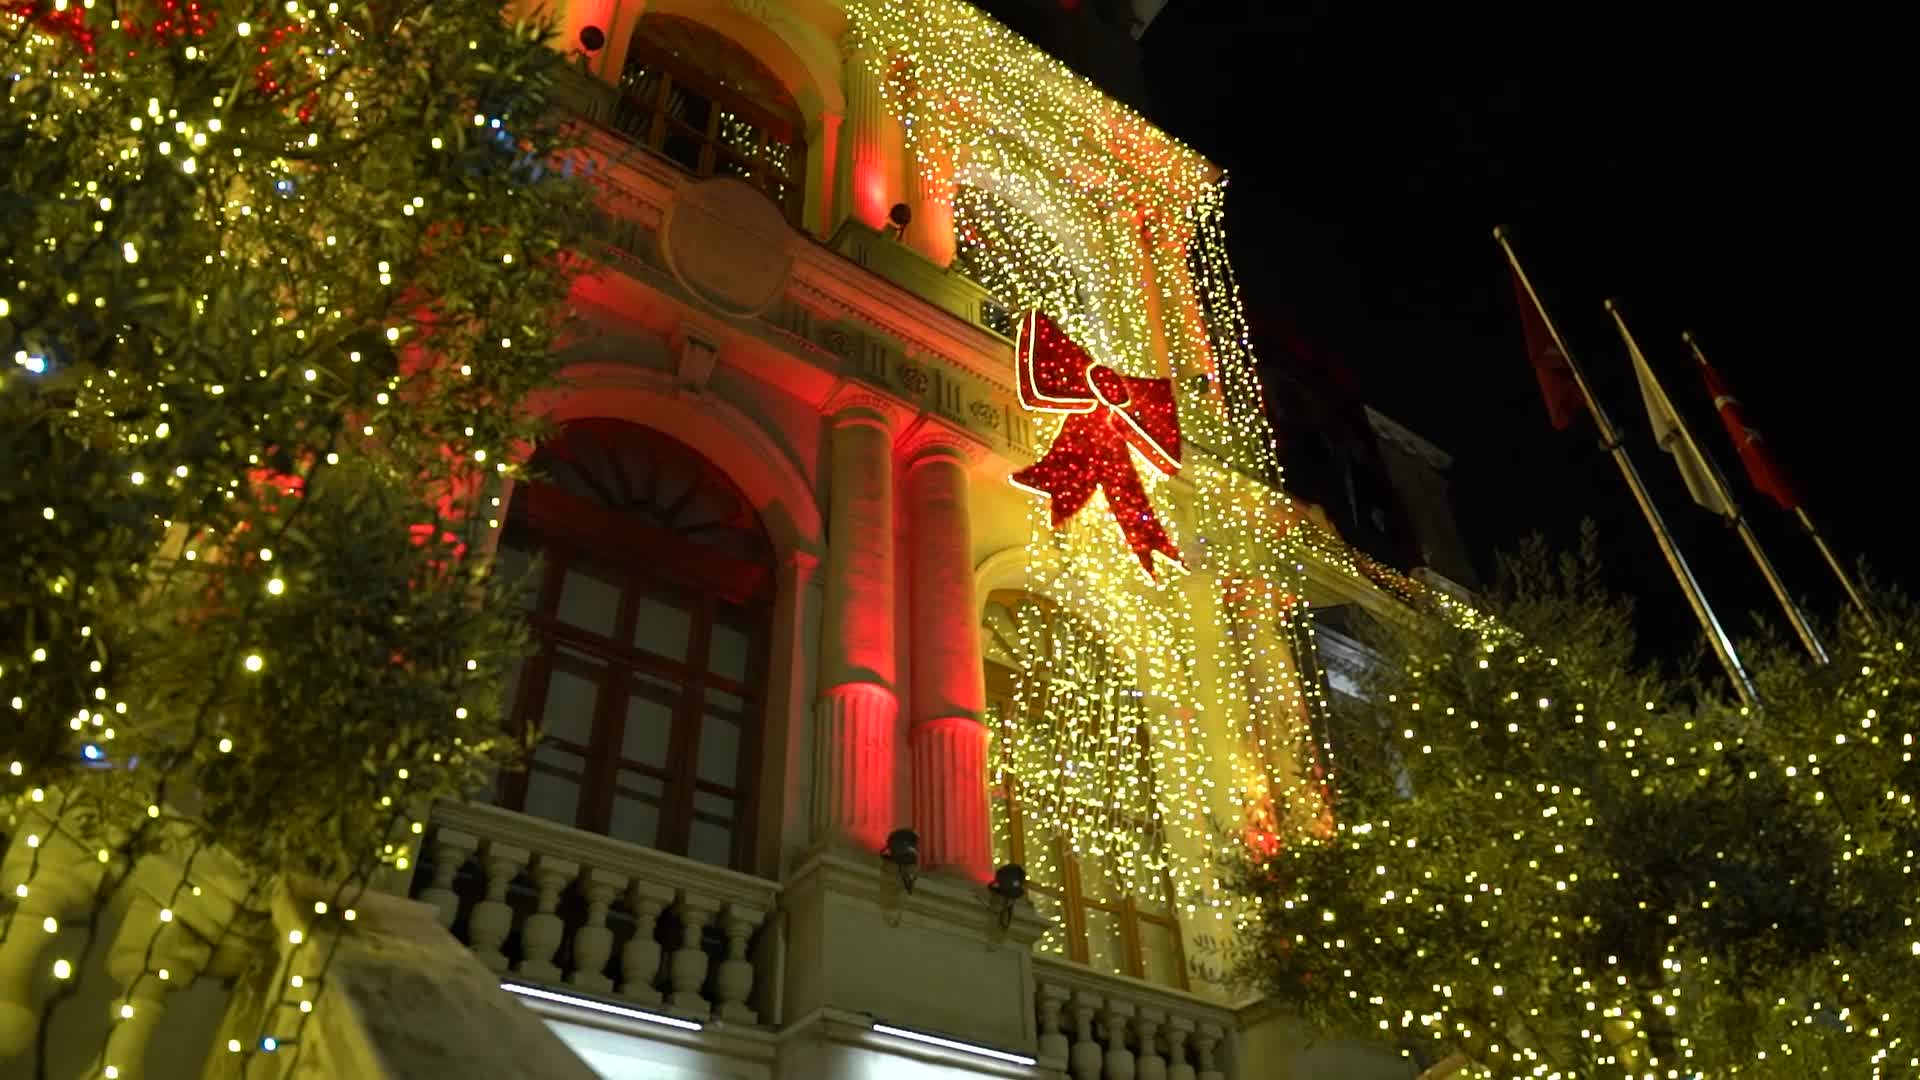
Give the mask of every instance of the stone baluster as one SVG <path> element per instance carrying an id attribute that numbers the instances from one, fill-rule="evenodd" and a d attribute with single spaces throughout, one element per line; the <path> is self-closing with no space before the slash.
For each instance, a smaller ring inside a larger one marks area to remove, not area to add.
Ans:
<path id="1" fill-rule="evenodd" d="M 669 964 L 670 994 L 667 1000 L 675 1011 L 700 1018 L 710 1015 L 710 1005 L 701 992 L 708 973 L 709 959 L 702 946 L 703 931 L 718 911 L 718 902 L 694 893 L 683 893 L 676 908 L 682 927 L 680 946 L 672 953 Z"/>
<path id="2" fill-rule="evenodd" d="M 146 1075 L 146 1059 L 152 1038 L 162 1025 L 168 993 L 190 986 L 211 956 L 211 946 L 179 921 L 161 921 L 161 906 L 151 898 L 140 894 L 130 904 L 108 956 L 107 969 L 122 991 L 109 1002 L 109 1032 L 93 1075 L 113 1076 L 120 1080 L 139 1080 Z"/>
<path id="3" fill-rule="evenodd" d="M 1166 1033 L 1169 1065 L 1167 1071 L 1168 1080 L 1196 1080 L 1195 1070 L 1187 1060 L 1186 1045 L 1195 1028 L 1192 1020 L 1181 1017 L 1175 1017 L 1170 1020 Z"/>
<path id="4" fill-rule="evenodd" d="M 435 907 L 440 925 L 449 929 L 457 919 L 461 901 L 452 886 L 458 871 L 479 848 L 479 840 L 470 834 L 454 829 L 441 828 L 436 831 L 430 846 L 433 869 L 429 885 L 422 890 L 418 899 Z"/>
<path id="5" fill-rule="evenodd" d="M 56 921 L 83 910 L 92 896 L 99 876 L 84 864 L 72 868 L 43 865 L 28 883 L 10 867 L 4 879 L 10 895 L 19 896 L 18 888 L 25 883 L 28 889 L 11 915 L 11 929 L 0 940 L 0 1061 L 25 1052 L 32 1046 L 37 1031 L 39 1015 L 34 998 L 34 986 L 54 962 L 46 956 L 58 938 L 42 931 L 42 925 L 49 917 Z M 15 837 L 18 848 L 32 823 Z"/>
<path id="6" fill-rule="evenodd" d="M 41 791 L 38 798 L 20 802 L 0 867 L 0 888 L 15 907 L 0 935 L 0 1062 L 30 1049 L 38 1031 L 39 1013 L 34 996 L 35 986 L 56 960 L 47 953 L 60 939 L 41 929 L 49 917 L 58 922 L 87 909 L 107 867 L 95 860 L 99 831 L 93 812 L 72 809 L 75 801 L 57 791 Z M 78 955 L 68 958 L 77 965 Z"/>
<path id="7" fill-rule="evenodd" d="M 1218 1026 L 1211 1024 L 1203 1024 L 1198 1027 L 1193 1039 L 1198 1061 L 1198 1069 L 1196 1080 L 1224 1080 L 1224 1072 L 1220 1070 L 1215 1060 L 1214 1052 L 1224 1033 Z"/>
<path id="8" fill-rule="evenodd" d="M 521 958 L 516 968 L 517 973 L 531 980 L 550 983 L 560 981 L 561 969 L 553 962 L 566 930 L 557 912 L 559 898 L 568 885 L 579 875 L 580 866 L 575 862 L 538 854 L 534 857 L 532 873 L 537 897 L 536 911 L 525 919 L 521 931 Z"/>
<path id="9" fill-rule="evenodd" d="M 469 917 L 469 947 L 478 960 L 491 971 L 502 974 L 508 970 L 508 959 L 500 948 L 512 932 L 513 910 L 505 900 L 511 883 L 527 866 L 531 856 L 525 848 L 488 841 L 482 863 L 485 880 L 485 896 L 474 905 Z"/>
<path id="10" fill-rule="evenodd" d="M 1096 995 L 1083 991 L 1074 995 L 1072 1010 L 1075 1018 L 1076 1039 L 1070 1051 L 1070 1068 L 1074 1080 L 1099 1080 L 1102 1069 L 1103 1054 L 1095 1038 L 1094 1018 L 1102 1000 Z"/>
<path id="11" fill-rule="evenodd" d="M 1042 985 L 1038 991 L 1038 1011 L 1039 1029 L 1038 1046 L 1040 1058 L 1046 1063 L 1063 1065 L 1069 1060 L 1070 1046 L 1068 1038 L 1061 1030 L 1062 1008 L 1071 996 L 1066 989 L 1055 985 Z"/>
<path id="12" fill-rule="evenodd" d="M 910 451 L 905 483 L 910 527 L 912 722 L 911 736 L 914 825 L 921 833 L 923 867 L 945 868 L 984 883 L 993 872 L 987 785 L 988 730 L 981 720 L 985 706 L 973 564 L 967 462 L 963 445 L 956 439 L 932 432 Z"/>
<path id="13" fill-rule="evenodd" d="M 675 900 L 671 888 L 635 880 L 631 885 L 629 900 L 635 919 L 635 933 L 623 949 L 621 962 L 622 980 L 617 992 L 627 999 L 646 1004 L 660 1004 L 663 996 L 656 985 L 662 966 L 662 948 L 656 937 L 657 918 Z"/>
<path id="14" fill-rule="evenodd" d="M 824 605 L 820 638 L 820 696 L 815 707 L 815 748 L 811 825 L 815 840 L 851 846 L 865 854 L 878 852 L 897 820 L 895 802 L 895 726 L 897 714 L 895 639 L 895 588 L 892 425 L 884 401 L 859 395 L 840 404 L 830 424 L 829 546 L 824 573 Z"/>
<path id="15" fill-rule="evenodd" d="M 1136 1068 L 1136 1057 L 1127 1047 L 1127 1036 L 1129 1023 L 1135 1012 L 1135 1007 L 1130 1003 L 1109 999 L 1103 1015 L 1108 1043 L 1104 1057 L 1107 1080 L 1135 1080 Z"/>
<path id="16" fill-rule="evenodd" d="M 589 868 L 578 878 L 587 906 L 586 923 L 575 931 L 572 943 L 571 969 L 565 977 L 567 983 L 589 992 L 606 993 L 612 989 L 613 982 L 605 973 L 612 947 L 613 933 L 606 925 L 609 906 L 626 882 L 624 875 L 597 868 Z"/>
<path id="17" fill-rule="evenodd" d="M 721 1020 L 752 1025 L 758 1022 L 757 1013 L 745 1003 L 752 990 L 754 975 L 753 965 L 746 955 L 751 936 L 766 916 L 765 909 L 734 902 L 728 904 L 722 923 L 726 944 L 726 955 L 715 971 L 713 982 L 716 1012 Z"/>
<path id="18" fill-rule="evenodd" d="M 1159 1050 L 1157 1033 L 1167 1017 L 1161 1009 L 1142 1006 L 1135 1020 L 1138 1045 L 1136 1080 L 1167 1080 L 1167 1065 Z"/>

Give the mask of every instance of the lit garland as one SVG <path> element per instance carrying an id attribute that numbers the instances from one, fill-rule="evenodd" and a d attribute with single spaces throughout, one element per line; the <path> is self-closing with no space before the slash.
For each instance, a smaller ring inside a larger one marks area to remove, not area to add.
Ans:
<path id="1" fill-rule="evenodd" d="M 1054 529 L 1042 500 L 1034 505 L 1029 568 L 1030 587 L 1105 633 L 1113 670 L 1135 673 L 1117 685 L 1087 687 L 1075 665 L 1050 657 L 1036 636 L 1025 643 L 1038 668 L 1021 673 L 1021 702 L 1000 730 L 1002 773 L 1030 791 L 1064 783 L 1068 771 L 1111 770 L 1113 790 L 1153 792 L 1161 830 L 1175 841 L 1160 851 L 1151 830 L 1078 813 L 1071 799 L 1035 800 L 1042 826 L 1082 854 L 1120 852 L 1124 866 L 1169 867 L 1179 907 L 1224 920 L 1234 903 L 1219 892 L 1209 818 L 1220 818 L 1260 846 L 1277 845 L 1288 832 L 1324 828 L 1325 808 L 1310 730 L 1324 703 L 1291 654 L 1302 606 L 1303 564 L 1298 556 L 1237 289 L 1226 256 L 1217 171 L 1202 158 L 970 6 L 953 0 L 863 0 L 849 5 L 857 54 L 868 57 L 928 179 L 951 168 L 959 263 L 1015 309 L 1043 310 L 1096 360 L 1129 377 L 1174 379 L 1181 426 L 1191 433 L 1179 483 L 1137 469 L 1175 544 L 1205 583 L 1198 591 L 1177 568 L 1149 581 L 1099 494 L 1066 528 Z M 1025 728 L 1100 730 L 1124 700 L 1145 700 L 1149 753 L 1057 753 L 1075 743 L 1050 735 L 1042 751 Z M 1040 445 L 1052 445 L 1060 423 L 1041 416 L 1035 426 Z M 1202 642 L 1216 643 L 1206 663 L 1214 687 L 1202 677 Z M 1168 505 L 1179 491 L 1187 524 Z M 1215 625 L 1199 631 L 1196 604 Z"/>
<path id="2" fill-rule="evenodd" d="M 1836 662 L 1810 668 L 1791 641 L 1749 651 L 1769 711 L 1675 705 L 1657 677 L 1634 670 L 1628 611 L 1593 594 L 1591 561 L 1571 575 L 1535 550 L 1525 555 L 1506 611 L 1535 635 L 1532 641 L 1462 606 L 1394 646 L 1376 673 L 1376 707 L 1352 718 L 1364 765 L 1343 777 L 1343 817 L 1334 835 L 1249 864 L 1236 883 L 1265 904 L 1229 950 L 1241 978 L 1294 1005 L 1324 1032 L 1394 1043 L 1430 1064 L 1453 1056 L 1474 1077 L 1909 1076 L 1920 1066 L 1912 1020 L 1920 1003 L 1914 852 L 1920 843 L 1913 755 L 1920 671 L 1900 637 L 1920 624 L 1911 602 L 1880 595 L 1881 627 L 1853 617 L 1824 632 Z"/>
<path id="3" fill-rule="evenodd" d="M 498 689 L 522 639 L 506 591 L 462 556 L 485 536 L 478 484 L 536 429 L 518 405 L 554 375 L 555 318 L 571 279 L 562 254 L 585 241 L 586 188 L 544 168 L 573 143 L 539 115 L 562 59 L 485 2 L 383 13 L 360 3 L 245 5 L 170 0 L 8 0 L 0 5 L 0 146 L 8 211 L 0 224 L 0 458 L 0 517 L 11 548 L 0 590 L 0 794 L 10 844 L 0 938 L 21 949 L 46 937 L 55 1009 L 73 995 L 100 919 L 137 866 L 163 903 L 122 928 L 117 950 L 147 931 L 146 968 L 124 986 L 112 1021 L 130 1020 L 157 978 L 154 944 L 205 912 L 195 899 L 214 878 L 263 907 L 279 881 L 306 873 L 341 883 L 280 946 L 287 967 L 313 972 L 312 939 L 355 918 L 348 899 L 379 868 L 408 871 L 420 840 L 419 801 L 460 792 L 510 748 L 498 725 Z M 259 1038 L 230 1045 L 241 1057 L 296 1045 L 322 981 L 259 985 Z M 112 1078 L 127 1066 L 103 1048 L 89 1074 Z"/>

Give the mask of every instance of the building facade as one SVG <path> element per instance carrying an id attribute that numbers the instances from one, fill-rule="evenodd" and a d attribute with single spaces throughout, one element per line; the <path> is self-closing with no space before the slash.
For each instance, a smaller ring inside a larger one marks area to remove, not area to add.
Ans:
<path id="1" fill-rule="evenodd" d="M 461 1036 L 446 995 L 474 970 L 502 980 L 561 1038 L 517 1075 L 584 1076 L 561 1042 L 602 1077 L 1095 1077 L 1187 1080 L 1405 1076 L 1392 1056 L 1317 1042 L 1270 1004 L 1242 999 L 1221 982 L 1211 944 L 1232 933 L 1236 902 L 1214 880 L 1222 853 L 1325 827 L 1323 684 L 1307 610 L 1349 604 L 1380 620 L 1407 620 L 1421 585 L 1353 550 L 1288 498 L 1223 243 L 1219 170 L 1033 45 L 960 0 L 571 0 L 559 17 L 579 72 L 565 104 L 590 124 L 606 219 L 606 266 L 578 285 L 582 327 L 565 380 L 539 403 L 556 426 L 523 480 L 498 496 L 496 560 L 510 573 L 539 568 L 526 602 L 537 645 L 511 688 L 506 722 L 544 732 L 529 766 L 463 804 L 433 807 L 409 880 L 393 880 L 460 943 L 417 933 L 402 907 L 380 924 L 414 950 L 363 957 L 362 972 L 448 971 L 330 1022 L 311 1075 L 412 1075 L 378 1021 L 383 1008 L 448 1031 L 420 1044 L 439 1067 L 520 1030 L 493 1005 Z M 197 1075 L 224 1005 L 209 1000 L 163 1030 L 168 1075 Z"/>

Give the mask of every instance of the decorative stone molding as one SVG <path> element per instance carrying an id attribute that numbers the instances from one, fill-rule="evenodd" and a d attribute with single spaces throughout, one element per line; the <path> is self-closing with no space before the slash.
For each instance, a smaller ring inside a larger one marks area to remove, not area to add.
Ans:
<path id="1" fill-rule="evenodd" d="M 681 390 L 697 393 L 705 390 L 719 359 L 721 335 L 712 327 L 691 323 L 684 323 L 673 336 L 672 344 L 677 384 Z"/>
<path id="2" fill-rule="evenodd" d="M 664 259 L 682 285 L 701 300 L 724 314 L 743 317 L 761 314 L 783 293 L 792 264 L 797 236 L 778 207 L 759 190 L 735 177 L 717 176 L 682 186 L 660 225 L 660 246 Z"/>
<path id="3" fill-rule="evenodd" d="M 918 465 L 936 456 L 957 461 L 964 466 L 970 466 L 982 458 L 983 449 L 979 442 L 930 414 L 922 413 L 907 425 L 896 440 L 896 452 L 910 471 Z"/>

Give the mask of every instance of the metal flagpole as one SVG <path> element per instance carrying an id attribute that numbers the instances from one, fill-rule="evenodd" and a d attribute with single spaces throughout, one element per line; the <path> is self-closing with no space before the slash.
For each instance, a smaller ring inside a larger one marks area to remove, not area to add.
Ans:
<path id="1" fill-rule="evenodd" d="M 1660 548 L 1743 704 L 1758 707 L 1758 694 L 1740 662 L 1730 638 L 1718 622 L 1703 593 L 1606 414 L 1560 332 L 1551 319 L 1513 249 L 1504 225 L 1492 230 L 1517 277 L 1566 362 L 1600 434 L 1602 445 L 1611 455 L 1648 522 Z"/>
<path id="2" fill-rule="evenodd" d="M 1628 327 L 1615 301 L 1609 298 L 1605 306 L 1629 352 L 1632 361 L 1642 366 L 1655 381 L 1655 388 L 1664 401 L 1686 451 L 1701 465 L 1721 504 L 1729 510 L 1725 520 L 1734 527 L 1787 616 L 1794 630 L 1817 664 L 1826 664 L 1829 658 L 1798 604 L 1794 601 L 1760 543 L 1716 463 L 1703 452 L 1685 419 L 1672 406 Z"/>
<path id="3" fill-rule="evenodd" d="M 1855 583 L 1810 517 L 1803 506 L 1797 504 L 1794 509 L 1795 516 L 1829 567 L 1841 583 L 1850 601 L 1870 623 L 1875 622 L 1874 615 Z M 1683 341 L 1687 344 L 1697 361 L 1704 366 L 1708 363 L 1695 337 L 1690 331 L 1682 332 Z"/>

